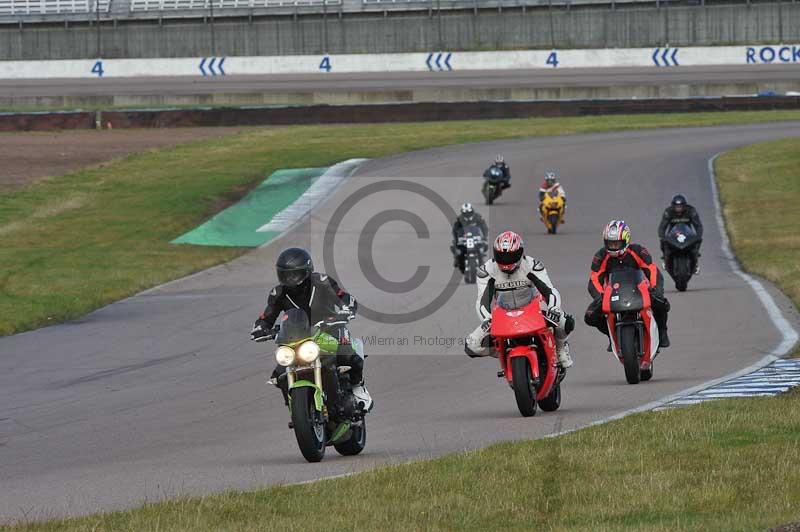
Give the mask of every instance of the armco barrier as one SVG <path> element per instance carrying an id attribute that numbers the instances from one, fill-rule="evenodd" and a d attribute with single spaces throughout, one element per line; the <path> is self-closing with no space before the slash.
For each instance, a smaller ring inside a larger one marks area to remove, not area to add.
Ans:
<path id="1" fill-rule="evenodd" d="M 670 99 L 610 100 L 581 100 L 423 103 L 333 106 L 328 105 L 273 107 L 114 111 L 100 112 L 0 114 L 0 131 L 71 129 L 84 129 L 94 127 L 96 117 L 104 127 L 123 128 L 150 128 L 212 126 L 237 126 L 401 122 L 413 122 L 499 118 L 552 117 L 617 114 L 800 109 L 800 96 L 770 96 L 766 97 L 738 97 Z"/>

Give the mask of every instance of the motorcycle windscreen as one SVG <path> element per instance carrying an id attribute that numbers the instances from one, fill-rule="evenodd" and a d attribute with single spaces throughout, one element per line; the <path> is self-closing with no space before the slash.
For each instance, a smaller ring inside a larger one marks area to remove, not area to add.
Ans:
<path id="1" fill-rule="evenodd" d="M 671 226 L 667 231 L 665 238 L 668 244 L 678 249 L 684 249 L 694 244 L 698 239 L 696 231 L 692 225 L 684 223 L 679 223 Z"/>
<path id="2" fill-rule="evenodd" d="M 612 272 L 609 276 L 606 285 L 603 304 L 604 312 L 612 312 L 614 313 L 636 311 L 640 310 L 645 306 L 644 297 L 640 289 L 640 283 L 647 280 L 641 270 L 624 270 Z"/>
<path id="3" fill-rule="evenodd" d="M 497 183 L 503 179 L 503 173 L 500 169 L 492 167 L 489 171 L 485 178 L 488 182 Z"/>
<path id="4" fill-rule="evenodd" d="M 502 291 L 498 293 L 492 315 L 491 335 L 502 337 L 512 337 L 530 335 L 547 327 L 547 324 L 541 312 L 541 297 L 535 289 L 528 287 Z"/>
<path id="5" fill-rule="evenodd" d="M 277 343 L 283 345 L 289 345 L 313 336 L 314 333 L 310 325 L 308 316 L 304 310 L 300 309 L 288 309 L 283 315 L 280 324 L 280 330 L 276 338 Z"/>
<path id="6" fill-rule="evenodd" d="M 484 244 L 482 230 L 477 226 L 468 226 L 463 229 L 462 238 L 460 241 L 460 245 L 464 246 L 468 250 L 472 250 L 476 248 L 481 248 Z"/>
<path id="7" fill-rule="evenodd" d="M 483 239 L 483 234 L 481 228 L 476 225 L 470 225 L 463 228 L 462 234 L 465 238 L 469 238 L 469 237 L 477 239 Z"/>

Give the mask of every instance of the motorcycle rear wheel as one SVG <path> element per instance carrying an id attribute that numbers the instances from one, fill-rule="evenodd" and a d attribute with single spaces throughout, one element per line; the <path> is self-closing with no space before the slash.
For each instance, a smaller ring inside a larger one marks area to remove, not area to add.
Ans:
<path id="1" fill-rule="evenodd" d="M 357 455 L 365 449 L 366 441 L 366 425 L 365 420 L 362 419 L 360 426 L 354 426 L 350 428 L 351 436 L 347 440 L 334 443 L 334 447 L 338 453 L 344 456 L 352 456 Z"/>
<path id="2" fill-rule="evenodd" d="M 641 377 L 639 359 L 637 355 L 636 342 L 636 327 L 631 325 L 621 327 L 620 334 L 620 345 L 623 357 L 623 362 L 626 379 L 629 384 L 639 384 Z"/>
<path id="3" fill-rule="evenodd" d="M 540 408 L 544 411 L 549 412 L 557 410 L 560 406 L 561 400 L 561 383 L 559 382 L 554 385 L 550 393 L 543 399 L 538 402 Z"/>
<path id="4" fill-rule="evenodd" d="M 537 403 L 535 397 L 535 391 L 532 384 L 530 365 L 527 358 L 523 357 L 516 357 L 511 360 L 512 374 L 512 385 L 514 392 L 517 405 L 520 412 L 524 417 L 535 416 L 537 409 Z"/>
<path id="5" fill-rule="evenodd" d="M 314 389 L 306 387 L 291 389 L 291 417 L 298 446 L 302 454 L 307 461 L 312 463 L 321 461 L 325 455 L 326 441 L 326 431 L 324 423 L 318 421 L 318 414 L 315 408 L 314 397 Z"/>

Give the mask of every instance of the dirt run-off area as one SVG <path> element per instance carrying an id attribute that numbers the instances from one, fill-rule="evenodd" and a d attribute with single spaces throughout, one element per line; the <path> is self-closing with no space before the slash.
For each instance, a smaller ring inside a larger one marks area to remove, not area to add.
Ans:
<path id="1" fill-rule="evenodd" d="M 29 184 L 47 177 L 63 175 L 84 168 L 102 163 L 134 153 L 205 139 L 216 138 L 245 131 L 250 128 L 218 128 L 139 129 L 103 131 L 85 130 L 75 131 L 0 133 L 0 192 L 7 192 L 19 189 Z"/>

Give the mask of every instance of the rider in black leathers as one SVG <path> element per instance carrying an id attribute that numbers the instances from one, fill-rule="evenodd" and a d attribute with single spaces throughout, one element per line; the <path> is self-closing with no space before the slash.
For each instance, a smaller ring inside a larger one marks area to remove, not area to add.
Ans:
<path id="1" fill-rule="evenodd" d="M 461 207 L 461 212 L 453 225 L 452 232 L 453 240 L 450 249 L 454 259 L 454 267 L 457 267 L 463 274 L 465 266 L 464 260 L 465 256 L 462 248 L 458 246 L 458 239 L 462 236 L 464 228 L 472 226 L 476 226 L 481 229 L 484 242 L 488 237 L 488 227 L 483 217 L 474 210 L 473 206 L 469 203 L 464 203 Z"/>
<path id="2" fill-rule="evenodd" d="M 279 284 L 269 292 L 266 308 L 255 322 L 251 335 L 251 339 L 258 342 L 274 339 L 272 328 L 282 311 L 295 308 L 305 310 L 311 324 L 332 318 L 352 319 L 357 309 L 357 302 L 351 295 L 341 288 L 334 279 L 324 274 L 314 272 L 311 257 L 306 250 L 298 248 L 290 248 L 283 251 L 278 258 L 276 265 Z M 350 341 L 350 334 L 345 325 L 340 324 L 327 327 L 323 325 L 323 329 L 338 340 L 337 364 L 351 366 L 350 374 L 353 384 L 353 394 L 366 405 L 368 411 L 372 405 L 372 400 L 363 383 L 363 359 L 354 350 Z M 279 364 L 271 376 L 287 398 L 286 379 L 278 379 L 287 369 Z"/>
<path id="3" fill-rule="evenodd" d="M 670 205 L 665 210 L 658 228 L 658 232 L 662 254 L 662 267 L 666 270 L 666 266 L 669 262 L 668 252 L 669 248 L 665 241 L 665 235 L 668 228 L 674 224 L 683 223 L 692 225 L 697 233 L 698 241 L 689 251 L 692 255 L 695 275 L 699 274 L 699 268 L 700 246 L 702 242 L 703 230 L 703 226 L 696 209 L 687 203 L 685 196 L 681 194 L 676 194 L 673 198 Z"/>

